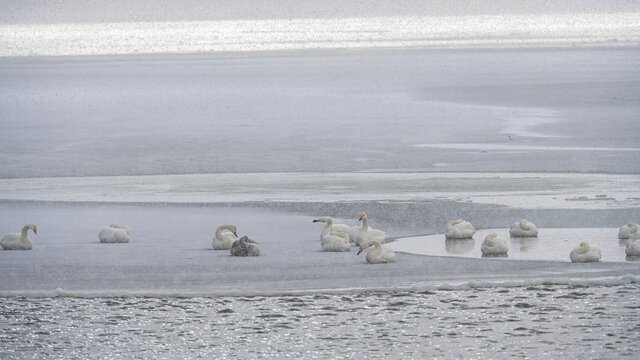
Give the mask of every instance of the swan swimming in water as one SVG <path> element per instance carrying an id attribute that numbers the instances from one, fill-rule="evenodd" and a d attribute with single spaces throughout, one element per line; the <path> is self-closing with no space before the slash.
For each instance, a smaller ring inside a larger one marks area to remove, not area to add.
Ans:
<path id="1" fill-rule="evenodd" d="M 328 234 L 321 239 L 321 245 L 324 251 L 335 252 L 345 252 L 350 251 L 351 245 L 349 241 L 349 237 L 347 233 L 343 232 L 333 232 L 330 234 Z"/>
<path id="2" fill-rule="evenodd" d="M 37 236 L 37 226 L 32 224 L 27 224 L 22 228 L 21 233 L 11 233 L 6 235 L 0 240 L 0 244 L 4 250 L 32 250 L 32 242 L 28 234 L 28 230 L 32 230 Z"/>
<path id="3" fill-rule="evenodd" d="M 395 262 L 395 254 L 392 248 L 387 244 L 382 244 L 376 240 L 371 240 L 361 245 L 357 254 L 358 255 L 366 249 L 372 247 L 367 253 L 366 258 L 367 263 L 373 264 Z"/>
<path id="4" fill-rule="evenodd" d="M 510 237 L 538 237 L 538 230 L 534 223 L 528 222 L 525 218 L 520 221 L 514 223 L 510 229 Z"/>
<path id="5" fill-rule="evenodd" d="M 497 237 L 497 233 L 494 232 L 486 236 L 481 246 L 482 256 L 487 257 L 492 257 L 507 256 L 508 248 L 507 244 L 501 239 Z"/>
<path id="6" fill-rule="evenodd" d="M 260 256 L 260 249 L 258 246 L 256 241 L 250 239 L 246 236 L 244 236 L 233 243 L 230 249 L 230 254 L 233 256 Z"/>
<path id="7" fill-rule="evenodd" d="M 581 242 L 579 246 L 573 249 L 570 253 L 570 258 L 572 262 L 596 262 L 600 261 L 601 257 L 601 250 L 596 247 L 592 247 L 586 242 Z"/>
<path id="8" fill-rule="evenodd" d="M 387 237 L 387 233 L 383 231 L 374 229 L 368 226 L 368 221 L 367 216 L 365 212 L 361 212 L 360 216 L 359 221 L 362 221 L 362 228 L 358 232 L 356 236 L 355 243 L 358 246 L 374 240 L 379 242 L 384 243 Z"/>
<path id="9" fill-rule="evenodd" d="M 329 235 L 333 232 L 343 232 L 347 234 L 353 229 L 347 225 L 343 224 L 334 224 L 332 218 L 328 216 L 324 216 L 313 220 L 313 223 L 319 222 L 326 223 L 326 224 L 322 230 L 320 236 L 321 242 L 325 236 Z"/>
<path id="10" fill-rule="evenodd" d="M 214 250 L 227 250 L 231 249 L 232 245 L 236 240 L 237 234 L 237 230 L 235 225 L 230 225 L 228 224 L 219 226 L 216 231 L 212 242 L 212 246 Z"/>
<path id="11" fill-rule="evenodd" d="M 640 256 L 640 234 L 634 234 L 631 238 L 627 239 L 627 242 L 625 252 L 627 256 L 627 257 L 634 258 L 639 258 Z"/>
<path id="12" fill-rule="evenodd" d="M 125 225 L 112 224 L 108 227 L 104 228 L 99 232 L 98 237 L 101 243 L 128 243 L 130 240 L 130 235 L 131 229 Z"/>
<path id="13" fill-rule="evenodd" d="M 462 219 L 458 219 L 447 222 L 445 226 L 445 237 L 448 239 L 464 239 L 471 238 L 475 232 L 475 230 L 472 224 Z"/>
<path id="14" fill-rule="evenodd" d="M 620 239 L 627 239 L 631 238 L 634 234 L 638 234 L 639 226 L 638 224 L 632 223 L 630 222 L 620 227 L 618 235 L 619 240 Z"/>

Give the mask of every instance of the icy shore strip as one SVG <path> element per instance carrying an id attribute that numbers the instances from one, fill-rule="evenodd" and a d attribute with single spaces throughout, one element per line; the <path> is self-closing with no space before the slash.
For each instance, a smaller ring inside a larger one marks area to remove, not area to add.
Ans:
<path id="1" fill-rule="evenodd" d="M 637 46 L 640 42 L 640 12 L 621 12 L 616 13 L 532 14 L 390 17 L 366 17 L 307 19 L 302 18 L 253 20 L 81 23 L 43 24 L 0 24 L 0 56 L 68 56 L 156 53 L 194 53 L 309 49 L 336 49 L 414 47 L 440 49 L 473 48 L 622 46 Z"/>
<path id="2" fill-rule="evenodd" d="M 545 173 L 226 173 L 222 174 L 124 176 L 102 177 L 80 177 L 0 179 L 0 200 L 127 203 L 181 203 L 204 204 L 258 202 L 341 202 L 364 201 L 417 201 L 442 200 L 471 203 L 503 205 L 516 208 L 579 209 L 616 209 L 640 206 L 640 175 Z"/>

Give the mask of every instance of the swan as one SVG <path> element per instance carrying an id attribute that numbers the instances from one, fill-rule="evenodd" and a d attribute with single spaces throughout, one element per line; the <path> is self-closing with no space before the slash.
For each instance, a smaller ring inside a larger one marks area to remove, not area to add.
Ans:
<path id="1" fill-rule="evenodd" d="M 343 232 L 333 232 L 322 237 L 321 244 L 324 251 L 337 252 L 345 252 L 350 251 L 351 246 L 349 241 L 349 237 L 347 233 Z"/>
<path id="2" fill-rule="evenodd" d="M 234 241 L 230 249 L 230 254 L 233 256 L 260 256 L 260 249 L 258 246 L 256 241 L 250 239 L 246 236 L 244 236 L 238 240 Z"/>
<path id="3" fill-rule="evenodd" d="M 627 239 L 631 238 L 633 234 L 637 234 L 638 233 L 639 225 L 634 223 L 630 222 L 620 227 L 618 235 L 619 240 L 620 239 Z"/>
<path id="4" fill-rule="evenodd" d="M 371 264 L 384 263 L 394 262 L 395 258 L 395 254 L 392 248 L 387 244 L 382 244 L 376 240 L 371 240 L 361 245 L 357 254 L 358 255 L 366 249 L 370 247 L 374 247 L 369 250 L 366 256 L 366 261 Z"/>
<path id="5" fill-rule="evenodd" d="M 508 251 L 508 247 L 506 243 L 501 239 L 497 237 L 497 233 L 494 232 L 486 236 L 481 246 L 482 256 L 489 257 L 506 256 Z"/>
<path id="6" fill-rule="evenodd" d="M 627 242 L 625 252 L 628 258 L 629 257 L 640 257 L 640 234 L 633 234 L 632 237 L 627 240 Z"/>
<path id="7" fill-rule="evenodd" d="M 237 234 L 237 229 L 235 225 L 227 225 L 229 224 L 219 226 L 216 231 L 212 242 L 212 246 L 214 250 L 227 250 L 231 249 L 232 245 L 236 240 Z"/>
<path id="8" fill-rule="evenodd" d="M 320 236 L 321 242 L 325 236 L 329 235 L 333 232 L 343 232 L 347 234 L 353 229 L 347 225 L 343 224 L 334 224 L 332 217 L 324 216 L 313 220 L 313 223 L 319 222 L 326 223 L 325 227 L 322 230 Z"/>
<path id="9" fill-rule="evenodd" d="M 27 224 L 22 228 L 21 233 L 11 233 L 6 235 L 0 240 L 0 244 L 4 250 L 32 250 L 32 242 L 28 234 L 28 230 L 32 230 L 37 236 L 37 226 L 32 224 Z"/>
<path id="10" fill-rule="evenodd" d="M 99 232 L 98 237 L 101 243 L 128 243 L 130 240 L 130 228 L 125 225 L 112 224 L 108 227 L 104 228 Z"/>
<path id="11" fill-rule="evenodd" d="M 381 243 L 384 243 L 387 237 L 387 233 L 383 231 L 374 229 L 368 226 L 368 221 L 367 216 L 365 212 L 361 212 L 360 216 L 359 221 L 362 221 L 362 227 L 357 233 L 355 240 L 355 244 L 359 246 L 370 241 L 377 241 Z"/>
<path id="12" fill-rule="evenodd" d="M 570 253 L 570 258 L 572 262 L 595 262 L 600 261 L 601 257 L 601 250 L 596 247 L 592 247 L 586 242 L 581 242 L 579 246 L 573 249 Z"/>
<path id="13" fill-rule="evenodd" d="M 472 224 L 462 219 L 448 221 L 445 227 L 445 237 L 449 239 L 464 239 L 471 238 L 475 232 L 475 230 Z"/>
<path id="14" fill-rule="evenodd" d="M 522 219 L 521 221 L 513 223 L 512 227 L 510 229 L 510 237 L 538 237 L 538 230 L 533 223 L 529 222 L 525 219 Z"/>

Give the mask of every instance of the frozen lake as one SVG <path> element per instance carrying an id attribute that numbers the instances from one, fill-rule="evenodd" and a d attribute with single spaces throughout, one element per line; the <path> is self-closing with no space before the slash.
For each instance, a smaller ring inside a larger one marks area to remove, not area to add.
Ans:
<path id="1" fill-rule="evenodd" d="M 447 358 L 546 357 L 631 358 L 638 352 L 640 263 L 624 259 L 624 247 L 616 238 L 619 225 L 640 221 L 640 10 L 634 2 L 567 1 L 562 3 L 506 1 L 467 3 L 402 0 L 397 2 L 309 1 L 294 7 L 280 0 L 261 3 L 190 0 L 187 7 L 172 1 L 105 1 L 0 2 L 0 112 L 0 235 L 17 231 L 28 222 L 39 226 L 32 251 L 0 251 L 0 358 L 179 358 L 205 356 L 219 358 Z M 371 226 L 388 232 L 397 251 L 395 263 L 370 266 L 356 250 L 334 254 L 321 251 L 317 216 L 331 215 L 339 222 L 354 225 L 361 211 L 367 212 Z M 215 228 L 226 222 L 260 243 L 261 257 L 236 258 L 210 247 Z M 447 221 L 461 217 L 472 222 L 478 231 L 473 242 L 448 244 L 441 234 Z M 489 231 L 498 231 L 510 244 L 509 259 L 480 258 L 478 246 Z M 569 250 L 584 240 L 603 248 L 602 262 L 576 265 L 568 261 Z M 132 227 L 130 244 L 99 244 L 97 232 L 115 222 Z M 505 229 L 525 217 L 541 228 L 538 240 L 510 240 Z"/>

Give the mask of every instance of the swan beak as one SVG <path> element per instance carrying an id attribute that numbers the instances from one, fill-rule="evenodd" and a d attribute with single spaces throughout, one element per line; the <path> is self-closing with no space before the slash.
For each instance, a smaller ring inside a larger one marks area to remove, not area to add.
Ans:
<path id="1" fill-rule="evenodd" d="M 234 236 L 238 237 L 237 236 L 237 233 L 235 232 L 233 232 Z"/>
<path id="2" fill-rule="evenodd" d="M 318 221 L 319 220 L 315 219 L 311 222 L 315 223 L 318 222 Z"/>
<path id="3" fill-rule="evenodd" d="M 33 230 L 36 235 L 37 235 L 37 226 L 34 226 Z"/>
<path id="4" fill-rule="evenodd" d="M 358 255 L 363 251 L 363 247 L 361 245 L 357 254 Z"/>

